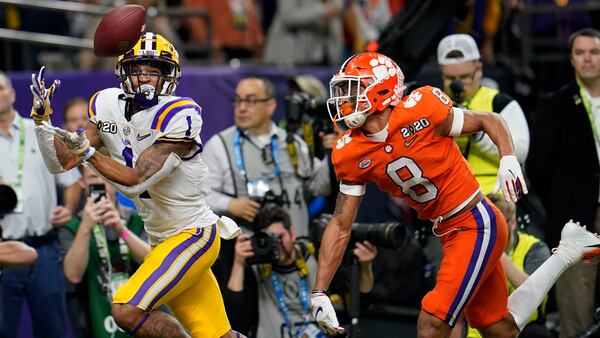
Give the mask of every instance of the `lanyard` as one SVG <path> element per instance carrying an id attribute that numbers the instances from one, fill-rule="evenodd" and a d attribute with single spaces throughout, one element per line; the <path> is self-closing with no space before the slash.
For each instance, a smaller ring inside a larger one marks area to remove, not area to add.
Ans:
<path id="1" fill-rule="evenodd" d="M 234 140 L 233 149 L 237 167 L 247 183 L 248 181 L 247 174 L 244 163 L 243 154 L 241 146 L 241 132 L 237 128 L 234 134 Z M 277 143 L 277 136 L 274 134 L 271 138 L 271 144 L 270 144 L 274 161 L 273 173 L 276 177 L 280 178 L 279 159 L 279 151 Z"/>
<path id="2" fill-rule="evenodd" d="M 594 115 L 592 111 L 591 104 L 587 95 L 586 89 L 581 85 L 579 85 L 580 91 L 580 95 L 583 102 L 584 107 L 588 115 L 594 136 L 594 137 L 596 144 L 600 144 L 600 136 L 598 132 Z"/>
<path id="3" fill-rule="evenodd" d="M 112 271 L 112 266 L 110 257 L 110 253 L 106 237 L 104 230 L 100 224 L 96 224 L 93 228 L 93 234 L 97 249 L 100 260 L 100 273 L 98 274 L 98 278 L 103 292 L 107 295 L 109 299 L 112 299 L 111 291 L 110 286 Z"/>
<path id="4" fill-rule="evenodd" d="M 288 310 L 287 306 L 284 299 L 281 284 L 279 279 L 275 273 L 271 273 L 271 280 L 278 300 L 280 312 L 282 313 L 287 330 L 290 337 L 295 337 L 292 333 L 292 329 L 289 321 Z M 304 311 L 305 321 L 308 321 L 309 304 L 308 301 L 308 290 L 307 286 L 306 277 L 300 277 L 299 281 L 300 283 L 300 297 Z"/>
<path id="5" fill-rule="evenodd" d="M 19 127 L 19 137 L 18 160 L 18 168 L 16 181 L 14 185 L 15 189 L 20 189 L 22 186 L 22 176 L 24 163 L 25 153 L 25 129 L 24 125 L 23 118 L 19 117 L 15 117 L 18 119 Z"/>

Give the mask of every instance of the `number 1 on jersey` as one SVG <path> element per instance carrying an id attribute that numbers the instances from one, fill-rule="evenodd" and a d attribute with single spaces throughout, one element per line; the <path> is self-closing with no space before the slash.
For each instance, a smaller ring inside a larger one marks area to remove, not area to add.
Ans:
<path id="1" fill-rule="evenodd" d="M 424 176 L 422 171 L 419 166 L 415 163 L 413 159 L 406 157 L 400 157 L 387 165 L 386 170 L 387 175 L 400 187 L 403 193 L 407 195 L 415 201 L 419 203 L 426 203 L 431 201 L 437 197 L 438 190 L 434 183 Z"/>

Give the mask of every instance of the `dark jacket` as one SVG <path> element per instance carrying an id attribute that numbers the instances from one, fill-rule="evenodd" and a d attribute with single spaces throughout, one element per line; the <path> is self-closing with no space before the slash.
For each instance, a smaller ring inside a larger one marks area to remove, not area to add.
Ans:
<path id="1" fill-rule="evenodd" d="M 532 188 L 538 193 L 546 210 L 545 240 L 550 247 L 556 247 L 560 239 L 561 229 L 569 219 L 580 222 L 593 229 L 598 201 L 600 174 L 600 167 L 593 134 L 589 118 L 580 95 L 578 84 L 574 81 L 554 92 L 541 97 L 539 107 L 532 120 L 531 141 L 529 154 L 526 164 L 526 170 L 530 179 Z"/>

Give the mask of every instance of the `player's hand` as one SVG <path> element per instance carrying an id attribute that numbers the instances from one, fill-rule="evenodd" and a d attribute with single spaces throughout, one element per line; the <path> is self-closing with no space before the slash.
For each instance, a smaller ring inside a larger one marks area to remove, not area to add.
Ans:
<path id="1" fill-rule="evenodd" d="M 334 336 L 345 331 L 344 328 L 340 327 L 339 323 L 337 319 L 335 311 L 331 302 L 329 298 L 326 294 L 322 293 L 312 293 L 310 299 L 311 297 L 311 312 L 317 323 L 320 327 L 326 334 Z"/>
<path id="2" fill-rule="evenodd" d="M 56 79 L 49 88 L 45 88 L 44 72 L 45 74 L 45 66 L 42 66 L 38 74 L 32 74 L 32 84 L 30 85 L 30 89 L 33 95 L 33 105 L 30 116 L 34 120 L 36 125 L 40 125 L 43 121 L 49 121 L 49 117 L 53 111 L 51 107 L 50 101 L 55 93 L 60 88 L 60 80 Z"/>
<path id="3" fill-rule="evenodd" d="M 60 227 L 66 222 L 71 219 L 71 211 L 67 208 L 63 206 L 57 206 L 53 211 L 52 217 L 50 221 L 52 225 L 56 228 Z"/>
<path id="4" fill-rule="evenodd" d="M 260 209 L 261 205 L 257 202 L 253 200 L 246 198 L 235 198 L 230 200 L 228 207 L 229 212 L 234 216 L 243 220 L 250 223 L 253 222 Z"/>
<path id="5" fill-rule="evenodd" d="M 502 188 L 505 199 L 508 202 L 517 202 L 517 200 L 528 192 L 522 172 L 516 156 L 512 155 L 508 155 L 501 158 L 497 176 L 497 181 L 493 191 L 494 195 Z"/>
<path id="6" fill-rule="evenodd" d="M 353 253 L 357 258 L 359 262 L 363 264 L 367 264 L 372 263 L 375 258 L 377 254 L 377 250 L 375 246 L 373 246 L 368 240 L 363 242 L 356 242 L 354 247 Z"/>
<path id="7" fill-rule="evenodd" d="M 235 255 L 234 262 L 235 264 L 244 265 L 246 264 L 246 258 L 254 256 L 254 252 L 252 249 L 252 247 L 249 234 L 244 233 L 239 235 L 236 239 L 235 250 Z"/>
<path id="8" fill-rule="evenodd" d="M 43 130 L 53 135 L 60 140 L 70 149 L 72 153 L 79 157 L 84 161 L 90 158 L 95 152 L 95 148 L 91 146 L 89 141 L 86 135 L 85 129 L 79 128 L 74 132 L 70 132 L 58 127 L 55 127 L 44 121 L 40 126 Z"/>

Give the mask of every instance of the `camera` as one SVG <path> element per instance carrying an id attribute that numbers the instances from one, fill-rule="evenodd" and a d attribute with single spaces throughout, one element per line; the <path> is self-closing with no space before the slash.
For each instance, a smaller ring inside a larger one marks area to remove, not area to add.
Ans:
<path id="1" fill-rule="evenodd" d="M 406 238 L 406 227 L 397 222 L 387 222 L 383 223 L 352 223 L 350 243 L 349 248 L 353 248 L 353 243 L 365 241 L 368 241 L 375 246 L 385 248 L 400 248 L 405 244 Z M 329 214 L 323 214 L 313 221 L 312 232 L 311 236 L 314 242 L 320 244 L 324 230 L 332 216 Z"/>
<path id="2" fill-rule="evenodd" d="M 96 203 L 100 201 L 103 197 L 106 197 L 106 189 L 105 184 L 101 183 L 99 184 L 90 184 L 89 189 L 89 197 L 93 194 L 97 194 L 97 198 L 93 201 Z"/>
<path id="3" fill-rule="evenodd" d="M 262 231 L 258 231 L 250 238 L 252 249 L 254 253 L 254 256 L 248 258 L 247 261 L 248 264 L 257 264 L 272 263 L 276 262 L 279 257 L 280 239 L 277 235 Z"/>
<path id="4" fill-rule="evenodd" d="M 10 214 L 17 206 L 17 194 L 14 189 L 9 186 L 5 184 L 0 184 L 0 218 L 7 214 Z"/>
<path id="5" fill-rule="evenodd" d="M 375 246 L 385 248 L 399 248 L 404 245 L 406 236 L 406 228 L 399 223 L 395 222 L 388 223 L 355 223 L 352 225 L 351 240 L 352 243 L 368 241 Z"/>

